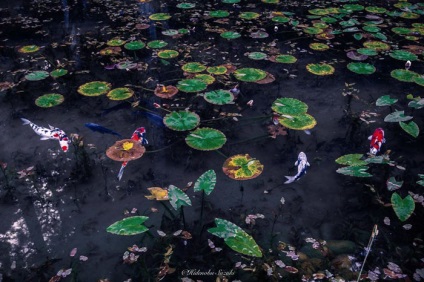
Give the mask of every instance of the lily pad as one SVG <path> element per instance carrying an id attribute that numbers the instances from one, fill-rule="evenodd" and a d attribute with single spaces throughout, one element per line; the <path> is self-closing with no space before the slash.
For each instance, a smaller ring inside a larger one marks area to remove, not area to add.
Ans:
<path id="1" fill-rule="evenodd" d="M 179 52 L 174 50 L 163 50 L 159 52 L 158 53 L 158 57 L 162 58 L 163 59 L 169 59 L 177 57 L 179 54 Z"/>
<path id="2" fill-rule="evenodd" d="M 297 60 L 297 58 L 291 55 L 281 54 L 274 57 L 270 57 L 269 60 L 273 62 L 289 64 L 292 64 L 296 62 Z"/>
<path id="3" fill-rule="evenodd" d="M 367 63 L 357 62 L 352 62 L 348 64 L 347 67 L 349 70 L 358 74 L 371 74 L 375 72 L 376 68 L 372 65 Z"/>
<path id="4" fill-rule="evenodd" d="M 211 128 L 199 128 L 189 134 L 185 139 L 187 145 L 195 149 L 205 151 L 215 150 L 221 148 L 226 142 L 226 137 L 221 131 Z"/>
<path id="5" fill-rule="evenodd" d="M 215 82 L 215 78 L 212 76 L 208 74 L 196 74 L 194 77 L 194 79 L 198 79 L 203 81 L 208 85 L 210 85 L 214 83 Z"/>
<path id="6" fill-rule="evenodd" d="M 243 12 L 239 14 L 239 18 L 249 20 L 255 19 L 259 17 L 260 15 L 259 13 L 253 12 Z"/>
<path id="7" fill-rule="evenodd" d="M 170 113 L 169 113 L 164 117 L 163 121 L 166 126 L 171 129 L 177 131 L 182 131 L 191 130 L 195 128 L 199 125 L 200 121 L 200 118 L 196 113 L 188 111 L 174 111 Z"/>
<path id="8" fill-rule="evenodd" d="M 175 7 L 182 9 L 190 9 L 195 7 L 196 5 L 193 3 L 180 3 Z"/>
<path id="9" fill-rule="evenodd" d="M 369 168 L 366 166 L 346 166 L 348 167 L 343 167 L 336 170 L 336 172 L 342 174 L 357 177 L 371 177 L 372 175 L 365 171 Z"/>
<path id="10" fill-rule="evenodd" d="M 254 82 L 263 79 L 267 76 L 266 72 L 262 70 L 254 68 L 242 68 L 237 70 L 233 73 L 235 77 L 239 80 L 249 82 Z"/>
<path id="11" fill-rule="evenodd" d="M 110 83 L 102 81 L 93 81 L 84 84 L 78 87 L 80 88 L 76 91 L 82 95 L 87 96 L 99 96 L 105 94 L 109 91 L 110 91 L 111 85 Z"/>
<path id="12" fill-rule="evenodd" d="M 21 53 L 27 54 L 28 53 L 32 53 L 36 52 L 40 50 L 40 47 L 36 45 L 28 45 L 24 46 L 18 49 L 18 52 Z"/>
<path id="13" fill-rule="evenodd" d="M 50 72 L 50 76 L 52 76 L 54 78 L 60 77 L 65 75 L 69 72 L 65 69 L 55 69 L 57 70 L 52 70 L 54 71 Z"/>
<path id="14" fill-rule="evenodd" d="M 182 70 L 189 73 L 198 73 L 203 71 L 206 70 L 207 67 L 204 65 L 200 63 L 196 62 L 189 62 L 191 63 L 187 63 L 182 66 Z"/>
<path id="15" fill-rule="evenodd" d="M 424 77 L 423 75 L 421 76 L 417 76 L 413 78 L 413 82 L 414 82 L 419 85 L 422 86 L 424 86 Z"/>
<path id="16" fill-rule="evenodd" d="M 400 195 L 398 193 L 394 192 L 391 197 L 391 201 L 393 209 L 395 212 L 400 221 L 404 222 L 405 221 L 411 216 L 415 209 L 415 203 L 413 198 L 409 195 L 402 199 Z"/>
<path id="17" fill-rule="evenodd" d="M 241 37 L 241 34 L 237 32 L 231 31 L 227 31 L 222 33 L 219 35 L 223 38 L 228 39 L 235 39 Z"/>
<path id="18" fill-rule="evenodd" d="M 209 14 L 210 17 L 219 18 L 224 18 L 229 16 L 229 12 L 225 10 L 216 10 L 214 11 L 210 11 Z"/>
<path id="19" fill-rule="evenodd" d="M 309 47 L 313 50 L 320 51 L 324 51 L 329 49 L 330 47 L 326 44 L 322 43 L 318 43 L 317 42 L 309 44 Z"/>
<path id="20" fill-rule="evenodd" d="M 177 87 L 180 91 L 187 92 L 189 93 L 202 91 L 206 89 L 207 87 L 207 83 L 202 80 L 198 79 L 183 79 L 185 80 L 178 81 Z"/>
<path id="21" fill-rule="evenodd" d="M 167 20 L 171 18 L 171 15 L 167 13 L 156 13 L 149 16 L 150 21 L 151 20 L 156 21 L 163 21 Z"/>
<path id="22" fill-rule="evenodd" d="M 133 96 L 134 95 L 134 91 L 132 89 L 125 87 L 121 87 L 123 88 L 116 88 L 112 90 L 107 93 L 107 97 L 111 100 L 124 100 L 129 98 Z"/>
<path id="23" fill-rule="evenodd" d="M 149 219 L 149 217 L 143 216 L 132 216 L 116 222 L 109 226 L 106 230 L 107 232 L 119 235 L 134 235 L 143 233 L 149 230 L 148 229 L 145 225 L 142 224 Z"/>
<path id="24" fill-rule="evenodd" d="M 120 39 L 115 39 L 117 38 L 113 39 L 112 39 L 106 42 L 108 43 L 105 43 L 109 46 L 113 47 L 117 47 L 125 44 L 125 41 Z"/>
<path id="25" fill-rule="evenodd" d="M 388 114 L 384 119 L 385 122 L 394 122 L 407 121 L 412 119 L 414 117 L 410 116 L 405 116 L 404 111 L 395 111 L 395 112 Z"/>
<path id="26" fill-rule="evenodd" d="M 270 19 L 274 22 L 279 23 L 286 23 L 290 21 L 290 18 L 289 18 L 285 16 L 275 16 Z"/>
<path id="27" fill-rule="evenodd" d="M 363 154 L 349 154 L 342 156 L 335 160 L 335 162 L 342 165 L 355 166 L 364 166 L 368 164 L 368 163 L 361 159 L 363 156 Z"/>
<path id="28" fill-rule="evenodd" d="M 377 51 L 377 52 L 390 50 L 390 45 L 386 43 L 379 41 L 368 41 L 363 43 L 363 46 L 366 48 L 375 49 L 373 50 Z"/>
<path id="29" fill-rule="evenodd" d="M 174 29 L 166 29 L 168 30 L 163 30 L 161 33 L 166 36 L 174 36 L 178 34 L 179 33 L 178 30 Z"/>
<path id="30" fill-rule="evenodd" d="M 251 52 L 249 53 L 248 54 L 248 58 L 255 60 L 262 60 L 266 59 L 267 55 L 265 53 L 261 52 Z"/>
<path id="31" fill-rule="evenodd" d="M 183 206 L 191 206 L 192 204 L 190 198 L 180 189 L 173 185 L 170 185 L 168 191 L 168 195 L 171 206 L 176 210 Z"/>
<path id="32" fill-rule="evenodd" d="M 324 31 L 323 29 L 314 27 L 307 27 L 303 29 L 303 33 L 304 32 L 307 34 L 312 34 L 314 35 L 323 33 Z"/>
<path id="33" fill-rule="evenodd" d="M 273 102 L 272 106 L 272 110 L 279 114 L 284 115 L 291 115 L 289 116 L 296 115 L 304 114 L 307 112 L 308 106 L 307 104 L 297 99 L 291 98 L 278 98 Z"/>
<path id="34" fill-rule="evenodd" d="M 223 238 L 225 243 L 232 249 L 237 252 L 246 255 L 256 257 L 262 257 L 262 253 L 259 247 L 253 238 L 242 229 L 233 223 L 223 219 L 215 218 L 215 224 L 218 226 L 208 229 L 208 232 L 218 237 Z"/>
<path id="35" fill-rule="evenodd" d="M 400 81 L 407 82 L 413 82 L 415 77 L 418 77 L 419 75 L 418 73 L 404 69 L 396 69 L 392 71 L 391 72 L 391 76 L 396 79 Z"/>
<path id="36" fill-rule="evenodd" d="M 212 104 L 218 105 L 222 105 L 231 103 L 234 99 L 234 95 L 229 91 L 220 89 L 218 90 L 207 92 L 204 95 L 204 99 L 208 102 Z"/>
<path id="37" fill-rule="evenodd" d="M 279 123 L 287 128 L 295 130 L 305 130 L 312 129 L 317 123 L 314 117 L 306 113 L 302 114 L 293 116 L 285 117 L 278 118 Z"/>
<path id="38" fill-rule="evenodd" d="M 52 93 L 50 94 L 46 94 L 39 97 L 35 100 L 35 104 L 40 107 L 47 108 L 48 108 L 59 105 L 60 104 L 64 101 L 64 96 L 60 94 Z"/>
<path id="39" fill-rule="evenodd" d="M 399 60 L 408 61 L 414 61 L 418 59 L 418 56 L 408 51 L 402 50 L 393 50 L 389 55 L 393 58 Z"/>
<path id="40" fill-rule="evenodd" d="M 424 98 L 422 99 L 414 100 L 409 102 L 408 105 L 408 107 L 411 107 L 415 109 L 420 109 L 424 107 Z"/>
<path id="41" fill-rule="evenodd" d="M 49 73 L 46 71 L 36 71 L 29 73 L 26 76 L 25 74 L 25 79 L 29 80 L 30 81 L 36 81 L 43 80 L 49 76 Z"/>
<path id="42" fill-rule="evenodd" d="M 247 180 L 252 179 L 258 177 L 262 173 L 264 166 L 260 162 L 260 161 L 253 158 L 248 154 L 239 154 L 231 157 L 226 160 L 223 165 L 223 172 L 229 177 L 236 180 Z"/>
<path id="43" fill-rule="evenodd" d="M 313 74 L 322 76 L 326 75 L 330 75 L 334 73 L 335 70 L 334 67 L 328 64 L 322 63 L 324 64 L 308 64 L 306 67 L 306 68 L 309 72 Z"/>
<path id="44" fill-rule="evenodd" d="M 204 191 L 206 195 L 210 195 L 210 193 L 214 190 L 216 183 L 216 175 L 215 171 L 211 169 L 202 174 L 197 180 L 194 185 L 194 192 Z"/>
<path id="45" fill-rule="evenodd" d="M 160 49 L 165 47 L 169 44 L 165 41 L 161 40 L 155 40 L 148 42 L 147 45 L 149 48 L 156 49 Z"/>
<path id="46" fill-rule="evenodd" d="M 128 50 L 133 51 L 139 50 L 144 48 L 147 45 L 144 42 L 140 41 L 133 41 L 126 43 L 124 46 L 124 48 Z"/>
<path id="47" fill-rule="evenodd" d="M 227 72 L 227 68 L 224 66 L 215 66 L 211 67 L 208 67 L 206 71 L 209 73 L 217 75 L 221 75 L 226 73 Z"/>
<path id="48" fill-rule="evenodd" d="M 389 191 L 393 191 L 401 188 L 403 184 L 403 181 L 397 181 L 394 177 L 390 177 L 386 182 L 387 188 Z"/>
<path id="49" fill-rule="evenodd" d="M 389 106 L 397 102 L 399 100 L 395 98 L 393 99 L 389 96 L 391 95 L 386 95 L 379 97 L 376 101 L 376 106 Z"/>
<path id="50" fill-rule="evenodd" d="M 358 53 L 363 55 L 370 56 L 374 56 L 378 54 L 378 53 L 375 49 L 367 48 L 360 48 L 356 50 Z"/>
<path id="51" fill-rule="evenodd" d="M 400 120 L 399 124 L 404 131 L 409 134 L 415 138 L 417 138 L 419 134 L 419 128 L 417 124 L 413 121 L 408 122 L 410 123 L 405 123 L 401 121 Z"/>

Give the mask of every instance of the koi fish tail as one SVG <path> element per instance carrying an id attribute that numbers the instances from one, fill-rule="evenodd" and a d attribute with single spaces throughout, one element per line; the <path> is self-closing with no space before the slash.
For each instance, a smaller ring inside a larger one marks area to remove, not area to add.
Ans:
<path id="1" fill-rule="evenodd" d="M 120 181 L 123 175 L 125 167 L 126 167 L 127 163 L 128 162 L 123 162 L 121 166 L 120 170 L 117 176 L 118 180 Z"/>
<path id="2" fill-rule="evenodd" d="M 296 176 L 285 176 L 287 179 L 286 183 L 285 181 L 284 184 L 288 184 L 294 182 L 296 180 Z"/>
<path id="3" fill-rule="evenodd" d="M 26 125 L 31 123 L 29 120 L 22 118 L 21 119 L 23 123 L 23 125 Z"/>

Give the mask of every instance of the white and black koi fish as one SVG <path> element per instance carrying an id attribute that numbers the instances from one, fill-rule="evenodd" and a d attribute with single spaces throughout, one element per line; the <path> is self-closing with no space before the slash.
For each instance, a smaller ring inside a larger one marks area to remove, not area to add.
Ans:
<path id="1" fill-rule="evenodd" d="M 33 129 L 35 133 L 41 136 L 40 140 L 50 140 L 48 139 L 58 140 L 60 144 L 61 148 L 64 152 L 67 152 L 69 147 L 69 139 L 65 132 L 62 130 L 49 125 L 49 128 L 47 128 L 41 127 L 24 118 L 20 118 L 23 122 L 23 126 L 29 124 L 32 129 Z"/>
<path id="2" fill-rule="evenodd" d="M 297 160 L 295 163 L 296 166 L 298 166 L 298 171 L 296 175 L 294 176 L 284 176 L 288 179 L 287 180 L 284 184 L 288 184 L 293 182 L 299 179 L 305 174 L 306 174 L 307 167 L 310 166 L 309 162 L 307 161 L 307 157 L 305 153 L 304 152 L 300 152 Z"/>

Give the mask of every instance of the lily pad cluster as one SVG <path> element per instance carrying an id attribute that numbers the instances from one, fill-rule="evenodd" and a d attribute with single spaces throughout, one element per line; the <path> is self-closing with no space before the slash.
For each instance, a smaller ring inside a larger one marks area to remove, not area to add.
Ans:
<path id="1" fill-rule="evenodd" d="M 363 156 L 362 154 L 350 154 L 342 156 L 335 160 L 337 164 L 345 165 L 347 166 L 337 169 L 336 172 L 338 173 L 350 176 L 359 177 L 369 177 L 373 176 L 371 174 L 367 172 L 368 168 L 367 164 L 369 163 L 364 160 L 362 160 Z"/>
<path id="2" fill-rule="evenodd" d="M 314 117 L 307 113 L 308 108 L 307 104 L 297 99 L 291 98 L 279 98 L 274 101 L 271 107 L 275 114 L 279 115 L 278 121 L 280 124 L 287 128 L 295 130 L 308 130 L 314 128 L 317 123 Z"/>

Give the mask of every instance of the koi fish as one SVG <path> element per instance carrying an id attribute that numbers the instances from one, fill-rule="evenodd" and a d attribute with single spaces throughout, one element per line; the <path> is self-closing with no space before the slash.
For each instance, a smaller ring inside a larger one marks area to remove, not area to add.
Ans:
<path id="1" fill-rule="evenodd" d="M 115 136 L 123 137 L 120 134 L 110 129 L 104 127 L 100 125 L 93 123 L 85 123 L 85 126 L 93 131 L 95 131 L 99 132 L 103 134 L 107 133 L 108 134 L 117 135 Z"/>
<path id="2" fill-rule="evenodd" d="M 23 122 L 23 126 L 29 124 L 32 129 L 33 129 L 35 133 L 41 136 L 40 140 L 50 140 L 48 139 L 58 140 L 61 148 L 64 152 L 68 152 L 69 145 L 68 147 L 69 141 L 68 137 L 64 131 L 58 128 L 52 127 L 54 126 L 49 125 L 49 129 L 47 128 L 41 127 L 24 118 L 20 118 Z"/>
<path id="3" fill-rule="evenodd" d="M 148 140 L 144 137 L 144 135 L 146 132 L 145 128 L 143 127 L 138 127 L 133 133 L 131 137 L 132 140 L 140 142 L 142 145 L 146 145 L 148 144 Z M 128 161 L 126 161 L 122 163 L 120 170 L 117 177 L 119 181 L 121 179 L 125 168 L 128 163 Z"/>
<path id="4" fill-rule="evenodd" d="M 368 137 L 368 140 L 370 140 L 370 154 L 375 155 L 380 151 L 382 144 L 386 141 L 384 137 L 384 130 L 381 128 L 377 128 L 372 135 Z"/>
<path id="5" fill-rule="evenodd" d="M 304 174 L 306 174 L 307 167 L 310 166 L 309 162 L 307 161 L 307 157 L 305 153 L 304 152 L 300 152 L 298 156 L 298 158 L 296 162 L 295 161 L 295 166 L 298 166 L 298 171 L 296 175 L 294 176 L 284 176 L 288 179 L 287 180 L 284 184 L 288 184 L 300 179 Z"/>

